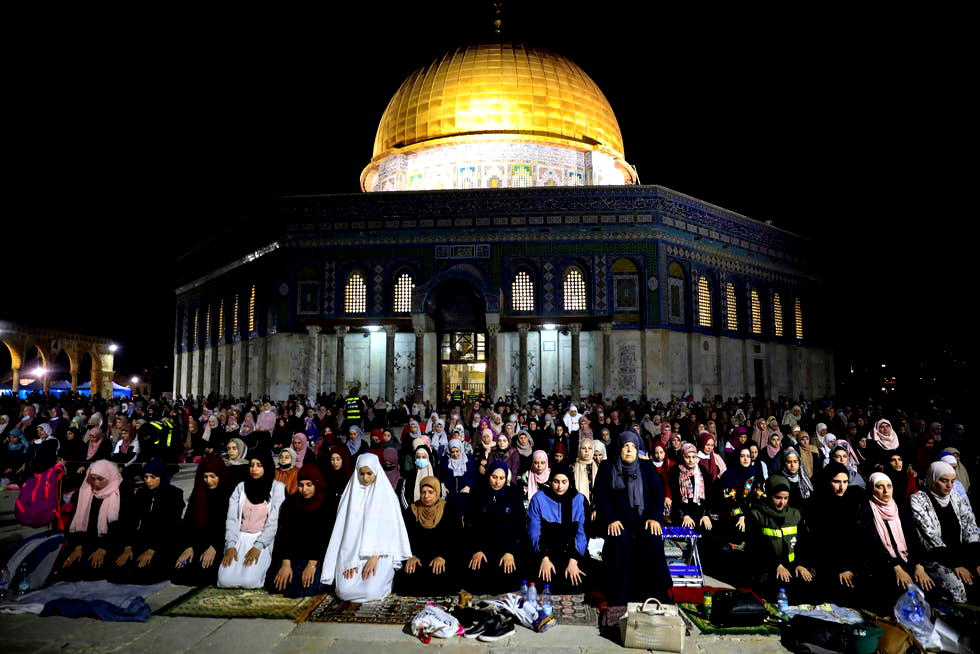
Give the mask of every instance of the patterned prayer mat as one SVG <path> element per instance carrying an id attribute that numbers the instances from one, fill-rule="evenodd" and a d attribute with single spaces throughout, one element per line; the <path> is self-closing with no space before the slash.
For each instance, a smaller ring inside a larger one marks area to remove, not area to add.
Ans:
<path id="1" fill-rule="evenodd" d="M 195 588 L 157 611 L 157 615 L 176 617 L 255 618 L 304 620 L 309 612 L 323 601 L 324 595 L 300 598 L 287 598 L 280 595 L 269 594 L 265 589 L 228 589 L 212 587 Z"/>
<path id="2" fill-rule="evenodd" d="M 360 604 L 340 600 L 328 594 L 320 604 L 310 612 L 306 620 L 313 622 L 384 624 L 407 624 L 428 601 L 448 610 L 457 604 L 458 596 L 420 597 L 403 597 L 392 594 L 382 600 Z M 598 612 L 583 602 L 583 595 L 561 595 L 553 597 L 555 613 L 561 624 L 588 626 L 596 626 L 598 622 Z M 478 596 L 473 598 L 474 603 L 482 599 L 494 599 L 496 596 Z"/>
<path id="3" fill-rule="evenodd" d="M 681 602 L 678 606 L 702 634 L 732 634 L 755 635 L 779 635 L 779 628 L 767 620 L 764 624 L 755 627 L 722 627 L 712 624 L 703 614 L 703 605 Z M 778 618 L 778 613 L 773 605 L 766 603 L 766 607 L 773 619 Z"/>

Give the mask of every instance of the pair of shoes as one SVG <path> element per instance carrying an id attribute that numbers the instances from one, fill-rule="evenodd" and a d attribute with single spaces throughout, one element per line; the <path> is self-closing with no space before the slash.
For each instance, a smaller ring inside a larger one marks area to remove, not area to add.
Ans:
<path id="1" fill-rule="evenodd" d="M 513 621 L 498 614 L 492 616 L 490 620 L 485 623 L 483 631 L 476 637 L 482 642 L 493 642 L 512 635 L 516 630 Z"/>
<path id="2" fill-rule="evenodd" d="M 483 633 L 494 614 L 488 611 L 469 608 L 461 609 L 457 608 L 450 613 L 459 620 L 460 624 L 464 630 L 463 637 L 471 639 L 476 638 Z"/>

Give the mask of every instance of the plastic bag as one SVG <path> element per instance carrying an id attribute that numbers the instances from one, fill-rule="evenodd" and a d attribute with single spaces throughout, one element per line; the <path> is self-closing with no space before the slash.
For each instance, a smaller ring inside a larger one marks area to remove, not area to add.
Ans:
<path id="1" fill-rule="evenodd" d="M 425 642 L 434 636 L 438 638 L 449 638 L 462 634 L 464 630 L 457 619 L 437 605 L 429 603 L 412 618 L 411 626 L 412 632 Z"/>
<path id="2" fill-rule="evenodd" d="M 503 613 L 516 619 L 524 626 L 530 628 L 534 628 L 534 624 L 538 617 L 538 610 L 533 604 L 524 600 L 519 594 L 513 593 L 508 593 L 500 598 L 491 600 L 484 600 L 480 602 L 480 606 L 489 607 L 496 611 Z"/>
<path id="3" fill-rule="evenodd" d="M 896 620 L 911 631 L 924 645 L 931 640 L 934 626 L 930 618 L 931 614 L 931 609 L 921 589 L 913 583 L 909 585 L 908 591 L 899 598 L 895 606 L 894 613 Z"/>

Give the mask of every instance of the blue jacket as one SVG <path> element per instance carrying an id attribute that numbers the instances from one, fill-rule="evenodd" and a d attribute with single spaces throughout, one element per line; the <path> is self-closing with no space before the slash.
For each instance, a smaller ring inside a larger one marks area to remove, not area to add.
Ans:
<path id="1" fill-rule="evenodd" d="M 529 535 L 535 551 L 540 551 L 539 544 L 542 520 L 554 523 L 561 524 L 562 520 L 560 505 L 549 497 L 543 490 L 539 490 L 532 498 L 528 509 L 529 525 Z M 572 520 L 577 522 L 575 541 L 575 550 L 581 555 L 585 554 L 587 543 L 584 527 L 585 522 L 584 497 L 580 492 L 572 499 Z"/>

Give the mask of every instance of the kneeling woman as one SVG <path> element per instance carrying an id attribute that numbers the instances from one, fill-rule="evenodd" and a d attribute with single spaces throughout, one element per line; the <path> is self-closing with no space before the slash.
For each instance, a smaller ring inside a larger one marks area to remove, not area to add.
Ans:
<path id="1" fill-rule="evenodd" d="M 249 454 L 249 476 L 237 485 L 230 499 L 227 513 L 225 531 L 225 551 L 221 567 L 218 573 L 218 587 L 261 588 L 271 563 L 271 555 L 276 535 L 280 510 L 285 498 L 285 488 L 282 482 L 275 481 L 275 466 L 271 452 L 263 451 Z"/>
<path id="2" fill-rule="evenodd" d="M 66 557 L 63 561 L 59 575 L 59 581 L 83 581 L 105 579 L 105 570 L 112 562 L 106 557 L 110 552 L 118 554 L 118 543 L 122 525 L 119 519 L 121 502 L 120 487 L 122 477 L 116 465 L 106 460 L 97 460 L 90 465 L 83 484 L 77 493 L 75 503 L 76 509 L 66 535 Z"/>
<path id="3" fill-rule="evenodd" d="M 153 584 L 170 578 L 177 545 L 176 540 L 184 507 L 183 491 L 170 484 L 170 474 L 165 464 L 159 460 L 152 460 L 143 467 L 144 486 L 137 490 L 132 500 L 123 506 L 124 526 L 122 541 L 123 549 L 108 572 L 106 578 L 114 583 Z"/>
<path id="4" fill-rule="evenodd" d="M 459 562 L 455 554 L 461 529 L 459 514 L 442 497 L 441 484 L 435 476 L 423 477 L 420 483 L 420 498 L 405 511 L 404 518 L 413 556 L 406 562 L 404 568 L 396 575 L 394 589 L 400 596 L 431 596 L 456 594 L 460 588 L 458 571 Z"/>
<path id="5" fill-rule="evenodd" d="M 596 487 L 597 522 L 605 527 L 606 533 L 602 557 L 606 582 L 604 592 L 609 606 L 624 606 L 630 601 L 642 601 L 652 596 L 667 602 L 667 591 L 672 585 L 664 553 L 661 522 L 664 514 L 664 489 L 660 476 L 649 462 L 638 458 L 641 442 L 637 433 L 626 431 L 619 436 L 619 453 L 613 454 L 609 463 L 600 466 Z"/>
<path id="6" fill-rule="evenodd" d="M 866 545 L 863 549 L 869 578 L 866 596 L 872 610 L 880 614 L 887 614 L 895 605 L 898 594 L 904 592 L 913 581 L 925 591 L 931 590 L 934 585 L 921 563 L 921 548 L 911 510 L 907 505 L 898 505 L 894 499 L 892 482 L 886 474 L 878 472 L 870 474 L 869 483 L 872 493 L 869 502 L 863 503 L 864 516 L 861 525 L 865 530 Z M 896 580 L 894 585 L 887 582 L 891 579 Z"/>
<path id="7" fill-rule="evenodd" d="M 530 540 L 538 559 L 536 574 L 532 574 L 540 586 L 550 582 L 553 593 L 584 593 L 587 562 L 587 538 L 584 530 L 585 520 L 585 498 L 574 489 L 574 477 L 568 467 L 560 465 L 551 469 L 549 482 L 540 488 L 531 499 L 528 512 Z"/>
<path id="8" fill-rule="evenodd" d="M 298 471 L 297 480 L 298 490 L 284 502 L 280 515 L 274 554 L 276 575 L 267 585 L 269 592 L 281 592 L 288 597 L 304 597 L 321 594 L 322 561 L 328 545 L 335 518 L 335 510 L 327 495 L 327 483 L 316 465 L 305 465 Z"/>
<path id="9" fill-rule="evenodd" d="M 381 599 L 391 592 L 394 574 L 412 555 L 409 539 L 395 492 L 385 478 L 380 462 L 376 455 L 368 453 L 357 457 L 355 472 L 341 498 L 336 519 L 324 560 L 321 583 L 334 585 L 334 594 L 341 600 L 363 602 Z"/>
<path id="10" fill-rule="evenodd" d="M 526 539 L 526 513 L 520 488 L 507 484 L 508 466 L 503 461 L 496 461 L 490 464 L 488 477 L 481 482 L 473 494 L 466 520 L 470 557 L 465 588 L 476 594 L 499 594 L 514 591 L 520 587 L 520 568 L 523 563 L 524 543 Z"/>
<path id="11" fill-rule="evenodd" d="M 230 496 L 232 489 L 227 469 L 221 457 L 214 453 L 204 457 L 198 465 L 195 482 L 182 523 L 179 545 L 184 548 L 177 559 L 171 580 L 176 584 L 194 586 L 214 585 L 216 581 L 225 534 L 225 520 L 227 516 Z"/>
<path id="12" fill-rule="evenodd" d="M 753 558 L 752 571 L 754 581 L 753 588 L 770 601 L 775 599 L 780 588 L 787 588 L 793 604 L 805 603 L 813 593 L 813 575 L 805 565 L 799 553 L 805 550 L 808 538 L 800 511 L 789 506 L 790 494 L 790 483 L 785 477 L 773 474 L 766 482 L 767 499 L 750 508 L 747 529 L 749 544 L 747 550 Z"/>

